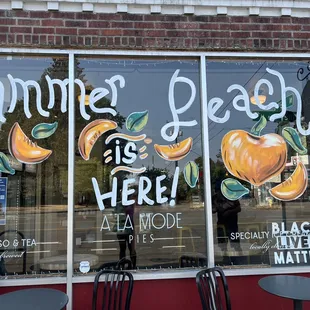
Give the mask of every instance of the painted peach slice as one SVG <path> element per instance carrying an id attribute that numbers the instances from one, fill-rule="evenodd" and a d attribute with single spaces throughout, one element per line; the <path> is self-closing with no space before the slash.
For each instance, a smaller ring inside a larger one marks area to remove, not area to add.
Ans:
<path id="1" fill-rule="evenodd" d="M 191 137 L 188 138 L 178 143 L 170 145 L 162 145 L 154 144 L 154 148 L 158 155 L 164 159 L 170 161 L 175 161 L 180 160 L 187 156 L 191 149 L 192 148 L 193 140 Z"/>
<path id="2" fill-rule="evenodd" d="M 52 153 L 52 151 L 43 148 L 37 145 L 37 143 L 32 142 L 25 134 L 18 123 L 16 122 L 12 127 L 9 133 L 8 140 L 8 146 L 10 154 L 14 157 L 19 161 L 23 163 L 30 164 L 35 164 L 40 163 L 47 159 Z"/>
<path id="3" fill-rule="evenodd" d="M 279 135 L 273 133 L 260 136 L 253 135 L 243 130 L 232 130 L 223 137 L 221 145 L 221 152 L 224 164 L 228 171 L 233 175 L 238 178 L 248 182 L 256 186 L 260 186 L 273 177 L 280 174 L 285 167 L 287 158 L 287 148 L 285 140 Z"/>
<path id="4" fill-rule="evenodd" d="M 93 121 L 86 126 L 82 131 L 79 137 L 78 144 L 79 151 L 81 155 L 84 160 L 89 160 L 90 154 L 93 147 L 96 142 L 101 135 L 110 130 L 116 129 L 117 127 L 117 123 L 113 121 L 109 120 L 102 119 L 98 119 L 98 120 Z"/>
<path id="5" fill-rule="evenodd" d="M 303 163 L 299 162 L 294 172 L 293 173 L 287 180 L 280 184 L 269 190 L 270 194 L 275 198 L 284 201 L 289 201 L 294 200 L 301 196 L 304 192 L 306 189 L 308 185 L 308 175 L 307 170 Z"/>

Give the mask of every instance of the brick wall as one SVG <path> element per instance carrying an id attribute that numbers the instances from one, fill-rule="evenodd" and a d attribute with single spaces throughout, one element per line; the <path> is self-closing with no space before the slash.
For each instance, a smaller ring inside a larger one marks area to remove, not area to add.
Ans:
<path id="1" fill-rule="evenodd" d="M 280 17 L 262 17 L 254 16 L 242 17 L 237 16 L 151 15 L 123 14 L 97 14 L 89 13 L 21 11 L 0 11 L 0 47 L 82 48 L 113 49 L 165 50 L 230 51 L 251 51 L 306 52 L 310 51 L 310 18 Z"/>

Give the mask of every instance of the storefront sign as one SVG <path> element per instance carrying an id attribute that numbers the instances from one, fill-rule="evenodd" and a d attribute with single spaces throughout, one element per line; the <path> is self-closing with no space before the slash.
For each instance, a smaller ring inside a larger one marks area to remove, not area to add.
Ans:
<path id="1" fill-rule="evenodd" d="M 266 68 L 267 73 L 277 77 L 281 88 L 281 104 L 274 102 L 267 103 L 262 104 L 259 99 L 259 92 L 262 85 L 266 85 L 270 96 L 274 93 L 274 88 L 271 82 L 266 79 L 262 79 L 258 80 L 254 88 L 254 96 L 257 106 L 264 111 L 276 111 L 269 119 L 273 122 L 283 118 L 287 110 L 287 105 L 286 105 L 288 93 L 293 93 L 296 98 L 297 109 L 296 120 L 297 130 L 303 135 L 310 135 L 310 125 L 307 130 L 302 127 L 302 102 L 300 94 L 296 88 L 286 85 L 283 75 L 278 71 Z M 238 111 L 246 113 L 249 118 L 254 119 L 258 119 L 259 114 L 251 111 L 250 100 L 248 92 L 244 87 L 238 84 L 234 84 L 227 88 L 228 93 L 236 90 L 240 91 L 240 95 L 234 97 L 233 101 L 233 107 Z M 216 116 L 216 112 L 223 106 L 224 102 L 221 98 L 215 97 L 208 102 L 208 115 L 211 120 L 217 123 L 226 123 L 230 117 L 230 111 L 228 108 L 223 117 Z"/>
<path id="2" fill-rule="evenodd" d="M 90 265 L 89 261 L 81 261 L 79 267 L 80 272 L 81 272 L 85 274 L 89 272 L 90 270 Z"/>
<path id="3" fill-rule="evenodd" d="M 0 225 L 5 225 L 6 223 L 6 217 L 7 199 L 7 188 L 8 178 L 4 177 L 1 177 L 0 180 Z"/>
<path id="4" fill-rule="evenodd" d="M 286 266 L 299 265 L 309 265 L 310 261 L 310 222 L 304 222 L 300 223 L 294 222 L 285 224 L 284 222 L 278 223 L 273 222 L 271 225 L 271 233 L 273 238 L 276 242 L 276 248 L 271 249 L 269 253 L 271 264 L 273 266 L 281 266 L 288 265 Z"/>
<path id="5" fill-rule="evenodd" d="M 193 147 L 193 136 L 188 136 L 178 142 L 179 132 L 198 125 L 197 119 L 193 117 L 188 120 L 187 113 L 191 108 L 197 93 L 194 82 L 177 69 L 169 77 L 168 95 L 166 104 L 169 108 L 166 123 L 157 131 L 164 141 L 162 145 L 153 142 L 146 129 L 150 112 L 146 107 L 136 111 L 134 105 L 125 117 L 126 121 L 124 127 L 117 122 L 117 113 L 118 96 L 127 83 L 122 75 L 117 74 L 103 81 L 101 87 L 94 88 L 87 97 L 88 109 L 86 103 L 86 89 L 83 81 L 79 79 L 73 80 L 79 88 L 79 110 L 83 119 L 90 122 L 79 132 L 78 147 L 80 156 L 86 161 L 90 160 L 92 148 L 100 137 L 104 134 L 104 151 L 100 155 L 103 166 L 108 167 L 105 180 L 99 177 L 97 172 L 89 176 L 99 210 L 103 211 L 110 207 L 117 211 L 118 205 L 123 208 L 122 212 L 115 212 L 115 220 L 112 224 L 107 215 L 103 213 L 100 231 L 121 233 L 129 235 L 129 242 L 153 242 L 157 239 L 154 233 L 163 229 L 182 229 L 182 212 L 169 211 L 178 204 L 177 194 L 180 178 L 191 188 L 195 188 L 199 182 L 199 167 L 196 162 L 188 159 Z M 310 135 L 310 128 L 301 125 L 302 105 L 301 96 L 295 88 L 287 86 L 283 76 L 280 72 L 267 68 L 266 72 L 278 81 L 281 92 L 280 101 L 261 104 L 258 93 L 263 85 L 267 87 L 269 95 L 274 94 L 274 85 L 267 79 L 260 79 L 254 87 L 255 109 L 272 112 L 268 120 L 272 122 L 283 119 L 287 111 L 287 96 L 293 94 L 297 108 L 296 121 L 297 130 L 288 126 L 283 128 L 281 134 L 267 133 L 261 136 L 261 131 L 267 126 L 267 119 L 260 116 L 259 111 L 254 111 L 247 90 L 239 84 L 232 84 L 227 89 L 227 94 L 236 91 L 240 92 L 232 99 L 232 106 L 236 111 L 243 112 L 251 119 L 259 119 L 250 132 L 239 129 L 229 130 L 222 139 L 220 155 L 227 170 L 235 179 L 230 177 L 221 182 L 221 192 L 227 199 L 235 201 L 248 194 L 253 187 L 259 187 L 270 181 L 281 183 L 281 174 L 286 167 L 289 145 L 300 155 L 295 159 L 296 169 L 290 179 L 270 189 L 269 193 L 274 199 L 286 201 L 295 200 L 303 195 L 308 185 L 308 174 L 305 164 L 305 157 L 308 161 L 307 151 L 300 142 L 300 135 Z M 250 250 L 258 249 L 269 252 L 275 265 L 307 263 L 308 234 L 284 231 L 282 226 L 273 225 L 271 232 L 237 232 L 231 236 L 231 240 L 255 240 L 250 246 Z M 69 80 L 51 79 L 48 75 L 44 76 L 49 92 L 48 107 L 42 107 L 42 87 L 34 80 L 23 81 L 8 74 L 12 97 L 7 113 L 13 113 L 17 104 L 17 86 L 21 86 L 24 94 L 23 109 L 27 118 L 31 118 L 29 98 L 29 86 L 36 91 L 36 109 L 42 117 L 48 118 L 55 105 L 55 86 L 60 87 L 61 93 L 61 112 L 66 114 L 68 98 L 67 88 Z M 47 160 L 53 152 L 30 141 L 23 131 L 20 124 L 16 122 L 11 128 L 8 139 L 10 153 L 19 164 L 34 165 Z M 232 108 L 226 105 L 224 113 L 220 110 L 224 105 L 223 99 L 214 96 L 207 102 L 208 118 L 215 123 L 223 124 L 229 121 Z M 155 157 L 174 164 L 169 171 L 162 171 L 152 179 L 147 173 L 148 168 L 140 162 L 149 156 L 151 147 Z M 36 124 L 31 133 L 35 139 L 48 138 L 57 130 L 58 122 Z M 183 103 L 177 103 L 175 93 L 181 88 L 175 87 L 177 83 L 188 90 L 188 95 Z M 134 206 L 151 206 L 150 211 L 139 215 L 137 224 L 133 222 Z M 9 174 L 14 163 L 2 156 L 3 166 Z M 4 85 L 0 80 L 0 111 L 3 110 Z M 153 211 L 157 205 L 169 207 L 168 212 Z M 90 110 L 102 118 L 91 121 Z M 98 107 L 99 100 L 108 99 L 104 107 Z M 0 122 L 5 122 L 5 114 L 0 112 Z M 81 269 L 86 271 L 87 265 L 82 262 Z M 185 159 L 181 166 L 177 163 Z M 295 184 L 291 191 L 290 184 Z M 276 247 L 272 241 L 276 239 Z"/>
<path id="6" fill-rule="evenodd" d="M 112 191 L 102 193 L 96 177 L 91 178 L 96 197 L 98 206 L 102 212 L 105 208 L 106 203 L 116 208 L 118 203 L 123 207 L 128 210 L 134 205 L 162 205 L 167 204 L 171 207 L 176 206 L 176 197 L 180 171 L 180 166 L 175 167 L 170 188 L 164 185 L 168 177 L 167 171 L 158 176 L 152 181 L 149 175 L 142 175 L 148 168 L 134 166 L 138 158 L 142 160 L 148 157 L 147 149 L 152 141 L 147 135 L 142 132 L 148 121 L 149 111 L 145 110 L 130 113 L 126 120 L 126 128 L 129 134 L 119 133 L 112 133 L 106 138 L 105 143 L 108 148 L 111 144 L 115 149 L 109 149 L 103 154 L 106 163 L 112 161 L 117 165 L 111 170 L 112 184 Z M 175 142 L 181 127 L 189 127 L 198 125 L 197 120 L 185 121 L 180 120 L 181 116 L 191 107 L 196 96 L 196 87 L 190 79 L 179 76 L 180 70 L 176 70 L 171 79 L 169 87 L 168 101 L 172 117 L 172 121 L 164 125 L 161 129 L 161 137 L 168 142 Z M 147 213 L 139 217 L 139 224 L 140 230 L 134 234 L 133 212 L 124 211 L 126 215 L 117 214 L 114 229 L 118 234 L 127 232 L 131 243 L 135 237 L 137 243 L 154 242 L 154 234 L 139 234 L 147 230 L 153 230 L 170 229 L 174 227 L 178 229 L 182 228 L 181 223 L 181 213 Z M 97 130 L 107 133 L 112 129 L 117 129 L 117 123 L 107 120 L 90 122 L 82 131 L 79 138 L 79 148 L 81 156 L 88 161 L 92 145 L 88 142 L 99 138 L 92 135 Z M 172 145 L 162 145 L 154 144 L 154 148 L 158 156 L 167 161 L 175 162 L 184 158 L 190 153 L 193 142 L 192 136 Z M 188 161 L 183 168 L 183 176 L 187 184 L 192 188 L 196 186 L 200 169 L 194 161 Z M 186 104 L 176 109 L 174 94 L 175 83 L 180 83 L 189 87 L 191 95 Z M 111 230 L 111 226 L 106 215 L 104 215 L 100 230 Z M 129 174 L 128 178 L 121 177 L 123 181 L 119 182 L 118 172 L 125 172 Z M 155 197 L 150 198 L 150 193 L 155 188 Z M 118 202 L 118 193 L 122 194 Z M 122 153 L 120 145 L 124 145 Z"/>
<path id="7" fill-rule="evenodd" d="M 190 109 L 196 96 L 196 88 L 194 84 L 190 79 L 178 76 L 181 70 L 176 70 L 170 81 L 168 99 L 173 121 L 166 124 L 161 128 L 161 135 L 163 139 L 169 142 L 175 141 L 178 135 L 181 126 L 186 127 L 191 127 L 198 124 L 196 120 L 186 121 L 181 121 L 180 116 Z M 156 192 L 156 199 L 149 199 L 148 194 L 154 185 L 147 176 L 139 177 L 137 193 L 129 188 L 137 182 L 135 177 L 124 180 L 122 188 L 117 188 L 117 177 L 112 178 L 112 191 L 108 193 L 101 193 L 96 178 L 92 178 L 93 185 L 96 196 L 99 209 L 104 211 L 104 200 L 109 199 L 113 207 L 116 207 L 117 197 L 117 193 L 120 189 L 122 193 L 122 206 L 129 206 L 134 204 L 135 200 L 128 200 L 128 196 L 134 194 L 138 195 L 137 203 L 140 205 L 145 204 L 154 205 L 154 203 L 161 204 L 168 202 L 168 198 L 162 195 L 168 188 L 161 183 L 168 177 L 164 174 L 157 177 L 155 182 Z M 112 134 L 104 141 L 108 146 L 112 140 L 116 144 L 114 161 L 117 166 L 111 171 L 112 177 L 119 171 L 125 171 L 134 175 L 138 175 L 146 171 L 146 167 L 127 167 L 133 165 L 138 158 L 143 159 L 147 158 L 148 154 L 146 151 L 147 145 L 151 140 L 144 134 L 135 135 L 119 134 Z M 154 148 L 158 156 L 168 161 L 177 161 L 186 157 L 190 152 L 192 147 L 193 139 L 190 137 L 177 144 L 169 145 L 162 145 L 154 144 Z M 117 127 L 116 123 L 107 120 L 100 125 L 96 120 L 87 125 L 82 132 L 79 139 L 79 149 L 82 156 L 87 161 L 92 147 L 88 142 L 95 131 L 95 128 L 100 127 L 102 132 L 106 132 Z M 148 110 L 139 112 L 133 112 L 127 117 L 126 126 L 127 130 L 131 133 L 141 132 L 146 125 L 148 120 Z M 176 108 L 174 96 L 174 88 L 176 83 L 183 83 L 191 88 L 191 95 L 187 103 L 183 107 Z M 189 186 L 195 187 L 198 177 L 198 170 L 197 165 L 193 162 L 189 162 L 191 173 L 189 177 L 185 165 L 184 170 L 184 176 Z M 170 206 L 174 207 L 179 175 L 179 167 L 175 168 L 171 190 Z M 112 150 L 108 150 L 104 155 L 106 163 L 112 160 L 111 156 Z M 127 141 L 122 155 L 120 149 L 121 140 Z M 137 148 L 137 143 L 142 141 L 145 143 Z M 168 135 L 167 130 L 173 133 Z M 93 139 L 98 139 L 98 136 Z"/>
<path id="8" fill-rule="evenodd" d="M 172 112 L 173 122 L 168 123 L 163 127 L 161 132 L 164 138 L 168 141 L 174 141 L 180 127 L 197 125 L 197 120 L 187 121 L 179 121 L 179 115 L 183 113 L 190 107 L 196 96 L 196 89 L 194 83 L 190 79 L 183 77 L 179 77 L 180 70 L 176 70 L 171 79 L 169 91 L 169 104 Z M 304 129 L 301 123 L 302 105 L 301 96 L 297 90 L 293 87 L 286 85 L 283 75 L 279 72 L 270 68 L 266 68 L 267 73 L 278 78 L 281 89 L 281 100 L 277 102 L 271 102 L 267 104 L 260 103 L 259 94 L 262 85 L 266 86 L 270 95 L 274 94 L 274 87 L 270 81 L 266 79 L 260 79 L 256 84 L 254 90 L 254 96 L 257 106 L 264 111 L 281 110 L 270 117 L 270 121 L 275 121 L 284 117 L 287 110 L 287 98 L 293 93 L 296 98 L 297 109 L 296 122 L 298 131 L 303 135 L 310 135 L 310 128 Z M 95 88 L 91 92 L 88 99 L 90 108 L 93 112 L 101 114 L 108 113 L 115 116 L 116 112 L 113 108 L 117 103 L 118 91 L 125 87 L 125 80 L 123 76 L 119 75 L 115 75 L 109 79 L 105 79 L 105 83 L 108 88 L 104 87 Z M 41 101 L 42 95 L 41 87 L 36 81 L 32 80 L 24 81 L 18 78 L 14 78 L 11 74 L 7 75 L 11 88 L 12 96 L 8 113 L 12 113 L 16 107 L 17 99 L 17 87 L 18 83 L 23 89 L 24 95 L 24 112 L 27 118 L 32 117 L 29 107 L 28 87 L 33 86 L 36 90 L 36 103 L 37 111 L 44 117 L 49 117 L 49 112 L 43 109 Z M 238 111 L 244 112 L 252 119 L 256 119 L 259 117 L 258 113 L 251 111 L 249 94 L 245 88 L 238 84 L 234 84 L 227 88 L 228 94 L 237 89 L 241 94 L 233 98 L 233 107 Z M 55 104 L 55 95 L 54 86 L 58 85 L 61 89 L 62 96 L 61 101 L 61 112 L 67 112 L 67 87 L 69 80 L 51 79 L 47 74 L 45 78 L 48 85 L 49 93 L 49 100 L 48 109 L 52 109 Z M 181 108 L 176 109 L 173 95 L 174 87 L 176 82 L 183 82 L 187 84 L 191 87 L 191 97 L 187 104 Z M 209 100 L 208 105 L 208 117 L 213 121 L 217 123 L 224 123 L 228 121 L 230 117 L 230 110 L 226 111 L 223 117 L 216 116 L 216 114 L 225 102 L 219 97 L 214 97 Z M 85 120 L 90 120 L 90 115 L 86 113 L 85 103 L 86 91 L 84 83 L 79 79 L 75 79 L 74 83 L 79 86 L 81 95 L 80 100 L 80 113 Z M 94 104 L 111 93 L 112 98 L 110 108 L 97 108 Z M 5 92 L 4 85 L 0 80 L 0 121 L 5 122 L 5 118 L 3 114 L 4 96 Z M 167 134 L 167 130 L 172 127 L 174 130 L 171 136 Z"/>

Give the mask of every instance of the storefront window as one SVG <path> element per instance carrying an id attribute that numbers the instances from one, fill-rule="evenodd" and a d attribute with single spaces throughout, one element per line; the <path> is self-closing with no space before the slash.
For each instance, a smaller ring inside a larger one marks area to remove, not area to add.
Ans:
<path id="1" fill-rule="evenodd" d="M 75 259 L 82 261 L 76 271 L 87 272 L 116 266 L 120 260 L 129 259 L 132 269 L 173 268 L 206 265 L 205 223 L 202 166 L 201 131 L 199 87 L 199 64 L 197 60 L 133 59 L 78 59 L 75 77 L 83 83 L 76 82 L 76 154 L 75 167 Z"/>
<path id="2" fill-rule="evenodd" d="M 229 268 L 300 266 L 309 264 L 310 223 L 307 219 L 310 191 L 308 184 L 309 158 L 310 86 L 307 63 L 300 61 L 262 60 L 207 60 L 207 103 L 208 115 L 201 115 L 200 81 L 199 60 L 191 58 L 92 58 L 74 57 L 75 148 L 68 151 L 68 83 L 69 63 L 67 57 L 46 57 L 2 56 L 0 82 L 0 277 L 34 277 L 50 275 L 63 275 L 67 269 L 67 243 L 68 173 L 74 173 L 74 215 L 73 243 L 74 247 L 74 272 L 79 275 L 104 269 L 123 267 L 142 270 L 200 267 L 208 265 L 206 233 L 213 230 L 214 244 L 215 264 Z M 202 139 L 202 121 L 208 122 L 209 148 L 210 174 L 212 203 L 209 210 L 205 204 L 203 170 Z M 74 170 L 68 171 L 68 155 L 74 153 Z M 206 227 L 206 213 L 212 212 L 213 227 Z"/>
<path id="3" fill-rule="evenodd" d="M 68 172 L 67 159 L 68 154 L 67 143 L 68 132 L 66 107 L 67 103 L 66 94 L 62 103 L 62 95 L 60 87 L 52 84 L 55 79 L 64 80 L 68 75 L 68 58 L 55 57 L 54 58 L 7 56 L 0 58 L 1 71 L 0 78 L 1 131 L 0 140 L 0 204 L 1 208 L 0 221 L 0 275 L 11 277 L 37 276 L 51 274 L 60 274 L 66 270 L 67 217 L 67 185 L 65 176 Z"/>
<path id="4" fill-rule="evenodd" d="M 271 60 L 267 61 L 239 61 L 208 61 L 207 66 L 207 88 L 208 96 L 210 156 L 212 191 L 212 203 L 215 251 L 215 261 L 218 265 L 230 267 L 244 265 L 263 267 L 303 266 L 309 263 L 309 225 L 307 221 L 310 196 L 308 182 L 309 160 L 308 152 L 309 146 L 309 101 L 310 85 L 305 76 L 307 66 L 305 62 Z"/>

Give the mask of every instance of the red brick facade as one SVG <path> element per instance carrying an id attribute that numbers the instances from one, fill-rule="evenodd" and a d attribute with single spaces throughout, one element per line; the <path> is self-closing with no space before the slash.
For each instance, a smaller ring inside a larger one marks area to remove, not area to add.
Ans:
<path id="1" fill-rule="evenodd" d="M 1 47 L 23 47 L 58 48 L 109 49 L 162 50 L 229 51 L 308 52 L 310 48 L 310 18 L 280 17 L 269 17 L 250 16 L 246 17 L 230 16 L 159 15 L 115 14 L 107 14 L 24 11 L 0 11 L 0 37 Z"/>

